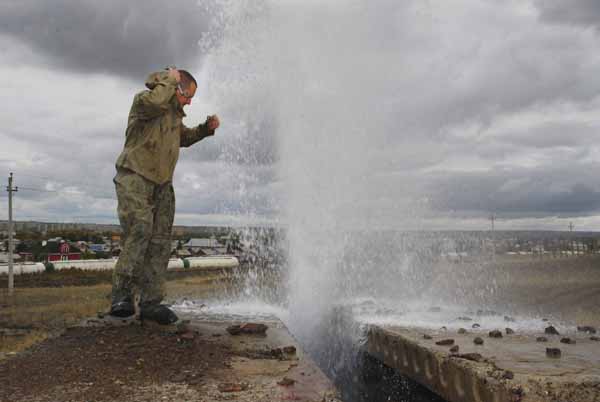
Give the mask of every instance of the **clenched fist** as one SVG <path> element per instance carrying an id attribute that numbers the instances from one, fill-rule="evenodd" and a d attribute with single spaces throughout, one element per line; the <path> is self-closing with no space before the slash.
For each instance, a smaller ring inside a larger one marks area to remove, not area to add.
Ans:
<path id="1" fill-rule="evenodd" d="M 217 115 L 212 115 L 207 117 L 205 125 L 206 124 L 208 128 L 208 129 L 212 131 L 216 130 L 219 126 L 220 125 L 220 121 Z"/>

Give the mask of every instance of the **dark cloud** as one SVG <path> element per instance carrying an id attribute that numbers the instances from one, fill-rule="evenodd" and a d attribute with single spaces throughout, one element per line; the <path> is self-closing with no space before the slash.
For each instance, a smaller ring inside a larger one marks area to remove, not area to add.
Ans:
<path id="1" fill-rule="evenodd" d="M 597 131 L 598 127 L 585 122 L 551 122 L 520 132 L 515 130 L 498 137 L 498 141 L 518 146 L 528 147 L 540 149 L 544 148 L 563 147 L 585 147 L 591 145 L 595 142 L 594 136 Z"/>
<path id="2" fill-rule="evenodd" d="M 206 114 L 218 113 L 223 123 L 216 136 L 182 152 L 175 179 L 179 213 L 189 217 L 243 213 L 271 216 L 293 197 L 294 214 L 309 216 L 323 205 L 341 220 L 368 217 L 391 221 L 413 211 L 410 200 L 432 199 L 435 214 L 453 212 L 480 217 L 495 212 L 504 217 L 582 216 L 600 211 L 600 186 L 594 174 L 599 169 L 597 140 L 600 84 L 599 40 L 591 26 L 600 27 L 600 1 L 531 0 L 539 7 L 539 17 L 510 2 L 468 1 L 451 5 L 441 2 L 428 7 L 417 1 L 358 1 L 354 6 L 305 2 L 226 2 L 201 0 L 224 5 L 224 13 L 216 15 L 218 33 L 210 20 L 215 14 L 193 0 L 158 1 L 4 0 L 0 17 L 0 51 L 6 59 L 0 94 L 2 129 L 0 136 L 0 170 L 14 170 L 18 185 L 36 189 L 18 193 L 20 212 L 69 220 L 89 216 L 116 221 L 113 184 L 114 162 L 123 145 L 127 111 L 145 73 L 172 63 L 194 69 L 204 57 L 198 41 L 211 25 L 210 38 L 219 41 L 204 66 L 200 97 L 213 111 L 193 104 L 185 121 L 190 127 L 204 120 Z"/>
<path id="3" fill-rule="evenodd" d="M 538 0 L 536 4 L 540 12 L 540 18 L 544 21 L 554 23 L 572 24 L 588 26 L 593 26 L 600 29 L 600 3 L 596 0 L 572 0 L 568 1 L 560 0 Z"/>
<path id="4" fill-rule="evenodd" d="M 438 210 L 480 215 L 493 212 L 508 217 L 521 217 L 525 216 L 540 217 L 561 215 L 580 216 L 600 211 L 600 189 L 597 185 L 594 172 L 598 170 L 598 164 L 574 164 L 570 166 L 562 166 L 525 169 L 526 168 L 515 168 L 485 172 L 445 173 L 433 178 L 430 189 L 434 207 Z"/>
<path id="5" fill-rule="evenodd" d="M 167 65 L 190 66 L 198 63 L 200 50 L 197 44 L 203 32 L 208 29 L 210 17 L 205 7 L 200 7 L 195 0 L 178 0 L 172 1 L 150 0 L 132 2 L 117 0 L 67 0 L 47 1 L 25 0 L 9 0 L 3 2 L 0 17 L 0 33 L 15 37 L 31 46 L 34 50 L 46 56 L 48 63 L 58 68 L 84 72 L 106 72 L 139 79 L 139 75 Z"/>

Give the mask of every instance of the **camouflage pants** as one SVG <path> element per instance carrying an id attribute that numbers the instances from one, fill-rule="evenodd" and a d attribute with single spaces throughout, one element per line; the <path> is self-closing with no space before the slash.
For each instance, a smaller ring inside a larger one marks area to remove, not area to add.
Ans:
<path id="1" fill-rule="evenodd" d="M 122 231 L 122 250 L 115 268 L 113 275 L 112 301 L 133 295 L 138 292 L 141 302 L 160 302 L 164 296 L 164 288 L 165 276 L 171 251 L 171 236 L 175 207 L 175 200 L 173 188 L 170 182 L 160 185 L 154 183 L 131 171 L 124 169 L 118 169 L 114 180 L 118 201 L 118 213 Z"/>

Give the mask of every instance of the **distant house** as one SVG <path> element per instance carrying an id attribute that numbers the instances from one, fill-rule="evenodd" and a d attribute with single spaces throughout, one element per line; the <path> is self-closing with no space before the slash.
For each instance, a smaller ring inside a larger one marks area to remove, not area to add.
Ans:
<path id="1" fill-rule="evenodd" d="M 94 252 L 110 252 L 110 245 L 102 243 L 98 243 L 96 244 L 88 244 L 88 249 Z"/>
<path id="2" fill-rule="evenodd" d="M 193 238 L 183 245 L 183 248 L 189 250 L 192 254 L 197 255 L 213 255 L 203 252 L 203 249 L 210 249 L 215 248 L 220 246 L 219 242 L 213 238 Z"/>
<path id="3" fill-rule="evenodd" d="M 63 241 L 58 242 L 52 241 L 48 241 L 44 247 L 47 254 L 46 262 L 59 261 L 64 261 L 81 260 L 82 257 L 81 252 L 77 247 L 71 245 L 67 242 Z"/>

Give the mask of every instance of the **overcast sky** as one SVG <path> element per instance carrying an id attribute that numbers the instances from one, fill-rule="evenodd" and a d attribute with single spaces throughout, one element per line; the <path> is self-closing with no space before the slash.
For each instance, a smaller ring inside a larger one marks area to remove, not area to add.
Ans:
<path id="1" fill-rule="evenodd" d="M 600 229 L 600 2 L 592 0 L 505 0 L 450 0 L 444 3 L 415 1 L 332 1 L 328 2 L 264 1 L 178 1 L 0 0 L 0 122 L 0 174 L 4 179 L 11 170 L 20 189 L 15 198 L 15 219 L 69 222 L 117 222 L 113 184 L 114 163 L 122 147 L 127 114 L 133 94 L 142 89 L 146 74 L 170 64 L 185 67 L 199 78 L 199 90 L 184 122 L 190 127 L 203 121 L 207 114 L 219 113 L 224 121 L 216 136 L 182 151 L 174 180 L 177 199 L 177 225 L 230 224 L 263 221 L 285 223 L 291 209 L 317 199 L 335 201 L 337 219 L 368 214 L 374 222 L 388 221 L 392 210 L 412 208 L 416 202 L 427 206 L 418 214 L 429 221 L 429 227 L 487 229 L 489 214 L 496 214 L 500 229 L 565 229 L 571 220 L 580 231 Z M 319 186 L 335 187 L 337 199 L 327 190 L 319 197 Z M 315 125 L 324 129 L 313 139 L 307 130 Z M 6 208 L 0 206 L 0 219 L 6 219 Z M 306 126 L 307 116 L 318 120 Z M 404 205 L 405 194 L 415 195 Z M 5 192 L 0 201 L 6 206 Z"/>

